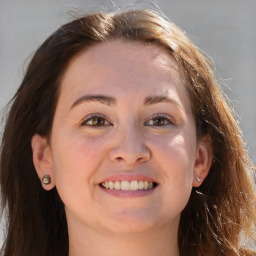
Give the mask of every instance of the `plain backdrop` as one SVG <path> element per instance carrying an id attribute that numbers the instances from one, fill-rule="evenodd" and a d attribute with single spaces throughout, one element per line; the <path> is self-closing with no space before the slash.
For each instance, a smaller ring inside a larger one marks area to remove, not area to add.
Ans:
<path id="1" fill-rule="evenodd" d="M 256 76 L 256 0 L 167 0 L 149 1 L 76 0 L 0 0 L 0 111 L 11 98 L 20 84 L 29 59 L 38 46 L 55 30 L 62 24 L 70 20 L 73 14 L 81 11 L 86 13 L 94 11 L 108 10 L 110 11 L 129 6 L 135 8 L 152 8 L 157 9 L 154 4 L 158 5 L 161 11 L 172 21 L 184 30 L 194 43 L 214 60 L 216 67 L 216 76 L 230 99 L 235 110 L 247 143 L 250 156 L 256 162 Z M 0 246 L 2 236 L 0 231 Z"/>

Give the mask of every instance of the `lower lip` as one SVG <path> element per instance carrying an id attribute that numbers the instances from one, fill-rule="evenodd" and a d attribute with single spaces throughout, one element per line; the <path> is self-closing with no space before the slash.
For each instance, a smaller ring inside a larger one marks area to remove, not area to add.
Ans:
<path id="1" fill-rule="evenodd" d="M 104 188 L 99 185 L 100 188 L 105 192 L 111 195 L 118 197 L 127 197 L 131 198 L 136 197 L 141 197 L 146 196 L 151 194 L 155 191 L 156 187 L 152 188 L 153 189 L 141 190 L 137 190 L 131 191 L 133 190 L 126 191 L 122 190 L 118 190 L 112 189 L 114 190 Z"/>

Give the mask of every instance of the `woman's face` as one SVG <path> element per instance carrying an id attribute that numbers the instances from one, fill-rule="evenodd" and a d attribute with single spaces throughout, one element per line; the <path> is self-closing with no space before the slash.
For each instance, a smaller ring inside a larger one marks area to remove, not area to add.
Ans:
<path id="1" fill-rule="evenodd" d="M 161 49 L 153 45 L 146 45 L 136 42 L 111 41 L 96 45 L 83 52 L 74 58 L 64 76 L 61 85 L 61 90 L 57 106 L 52 129 L 50 145 L 46 147 L 44 156 L 49 163 L 50 167 L 48 172 L 52 177 L 52 185 L 56 185 L 59 194 L 64 203 L 69 227 L 84 228 L 117 232 L 140 232 L 164 227 L 177 230 L 181 212 L 187 204 L 193 186 L 199 186 L 196 177 L 204 178 L 206 174 L 203 168 L 206 152 L 204 143 L 197 141 L 195 123 L 180 71 L 174 60 Z"/>

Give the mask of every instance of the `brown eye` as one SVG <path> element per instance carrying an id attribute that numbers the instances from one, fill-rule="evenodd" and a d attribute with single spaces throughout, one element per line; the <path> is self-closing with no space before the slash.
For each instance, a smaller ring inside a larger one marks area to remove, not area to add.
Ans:
<path id="1" fill-rule="evenodd" d="M 86 119 L 86 120 L 82 122 L 82 126 L 87 126 L 96 127 L 109 126 L 110 124 L 104 117 L 98 116 L 92 116 Z"/>
<path id="2" fill-rule="evenodd" d="M 154 118 L 153 121 L 153 125 L 160 126 L 165 125 L 166 124 L 166 120 L 164 118 L 160 117 L 156 118 Z"/>
<path id="3" fill-rule="evenodd" d="M 101 126 L 105 124 L 105 120 L 101 118 L 95 117 L 94 116 L 91 120 L 92 125 L 95 126 Z"/>
<path id="4" fill-rule="evenodd" d="M 144 124 L 147 126 L 159 127 L 166 126 L 173 124 L 173 123 L 170 119 L 170 118 L 165 115 L 161 114 L 161 115 L 156 116 L 152 118 Z"/>

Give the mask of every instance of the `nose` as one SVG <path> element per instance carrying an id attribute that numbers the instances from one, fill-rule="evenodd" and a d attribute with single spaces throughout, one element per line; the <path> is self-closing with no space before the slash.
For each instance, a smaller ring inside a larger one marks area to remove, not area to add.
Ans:
<path id="1" fill-rule="evenodd" d="M 120 129 L 115 135 L 115 140 L 109 152 L 109 154 L 111 161 L 116 162 L 121 162 L 129 165 L 133 165 L 140 164 L 146 162 L 150 159 L 151 154 L 149 148 L 146 146 L 144 137 L 143 136 L 139 130 L 134 127 L 127 127 L 124 129 Z"/>

